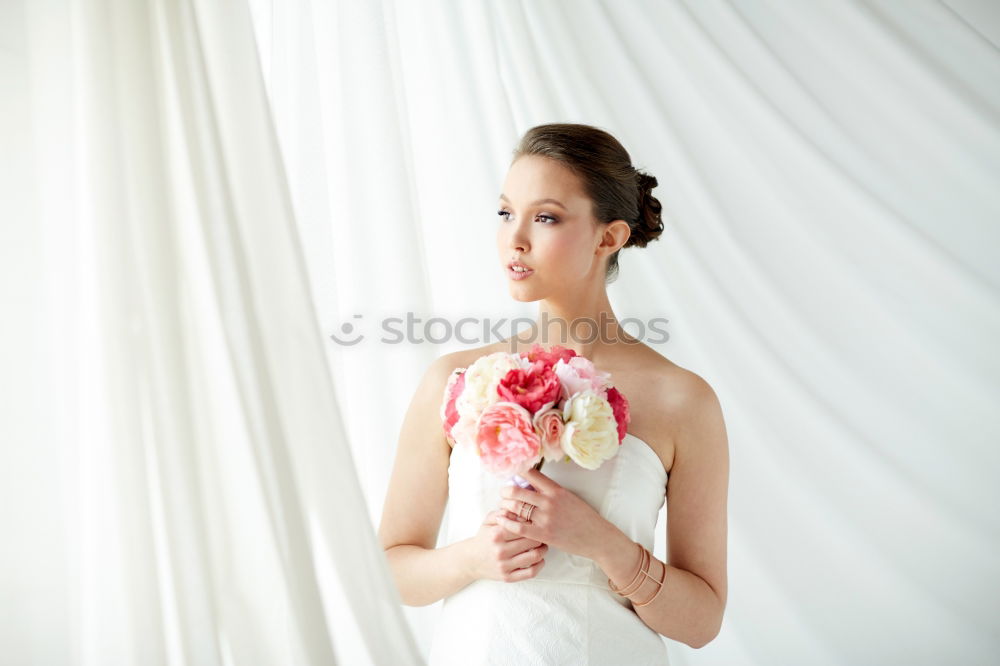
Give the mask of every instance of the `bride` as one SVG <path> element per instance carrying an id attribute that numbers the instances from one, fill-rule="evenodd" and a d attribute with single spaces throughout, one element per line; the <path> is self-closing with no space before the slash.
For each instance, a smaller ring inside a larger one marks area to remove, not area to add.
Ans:
<path id="1" fill-rule="evenodd" d="M 404 605 L 422 606 L 444 599 L 430 652 L 430 664 L 670 664 L 663 636 L 698 649 L 719 634 L 727 598 L 727 504 L 729 465 L 727 436 L 719 399 L 706 381 L 625 332 L 610 305 L 605 285 L 617 275 L 620 248 L 646 245 L 663 233 L 659 201 L 651 194 L 656 178 L 634 168 L 626 149 L 609 133 L 590 125 L 555 123 L 530 128 L 517 146 L 499 198 L 497 245 L 500 265 L 515 300 L 539 303 L 539 317 L 530 331 L 493 344 L 440 356 L 427 369 L 405 415 L 378 534 Z M 523 475 L 533 489 L 506 485 L 483 471 L 474 453 L 444 436 L 439 409 L 451 373 L 494 351 L 526 352 L 537 343 L 546 351 L 558 344 L 590 359 L 629 400 L 631 420 L 618 454 L 594 471 L 568 463 L 548 463 Z M 665 502 L 667 562 L 652 557 L 656 519 Z M 450 510 L 445 545 L 436 547 L 445 505 Z"/>

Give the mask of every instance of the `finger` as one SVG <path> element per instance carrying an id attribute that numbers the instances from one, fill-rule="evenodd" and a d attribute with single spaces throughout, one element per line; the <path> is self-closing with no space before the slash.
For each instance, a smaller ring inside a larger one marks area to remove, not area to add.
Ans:
<path id="1" fill-rule="evenodd" d="M 519 520 L 525 510 L 522 500 L 503 499 L 500 501 L 500 505 L 505 511 L 505 515 L 509 513 L 511 519 Z"/>
<path id="2" fill-rule="evenodd" d="M 534 504 L 541 500 L 542 496 L 537 490 L 522 488 L 515 485 L 502 486 L 500 490 L 501 497 L 511 499 L 523 501 Z"/>
<path id="3" fill-rule="evenodd" d="M 508 574 L 505 580 L 509 582 L 515 582 L 535 577 L 544 566 L 545 562 L 544 558 L 528 567 L 519 569 L 513 571 Z"/>
<path id="4" fill-rule="evenodd" d="M 520 500 L 512 500 L 502 499 L 497 502 L 497 510 L 501 511 L 501 514 L 515 520 L 519 517 L 519 513 L 522 514 L 527 511 L 526 505 Z"/>
<path id="5" fill-rule="evenodd" d="M 519 569 L 531 566 L 544 557 L 549 548 L 544 543 L 543 545 L 525 551 L 510 558 L 511 570 Z"/>
<path id="6" fill-rule="evenodd" d="M 487 515 L 483 522 L 481 527 L 486 528 L 494 528 L 498 533 L 504 537 L 505 542 L 517 537 L 517 535 L 513 535 L 500 523 L 499 518 L 506 517 L 510 521 L 509 512 L 503 511 L 494 511 Z M 504 516 L 505 513 L 509 515 Z"/>
<path id="7" fill-rule="evenodd" d="M 524 537 L 516 537 L 506 542 L 505 547 L 511 556 L 537 548 L 542 545 L 547 545 L 537 540 Z"/>
<path id="8" fill-rule="evenodd" d="M 505 541 L 514 541 L 526 538 L 526 537 L 513 533 L 501 524 L 500 520 L 496 520 L 495 525 L 501 529 L 503 535 L 505 535 Z M 499 517 L 505 518 L 509 521 L 516 523 L 523 522 L 515 515 L 507 510 L 506 514 Z"/>
<path id="9" fill-rule="evenodd" d="M 497 516 L 498 524 L 508 531 L 516 535 L 530 538 L 534 538 L 534 534 L 535 526 L 528 523 L 512 520 L 503 516 Z"/>
<path id="10" fill-rule="evenodd" d="M 531 468 L 520 475 L 528 481 L 536 488 L 543 493 L 550 492 L 562 486 L 539 470 Z"/>
<path id="11" fill-rule="evenodd" d="M 506 516 L 509 512 L 505 509 L 501 508 L 493 510 L 486 514 L 483 521 L 482 525 L 495 525 L 497 524 L 496 520 L 497 516 Z"/>

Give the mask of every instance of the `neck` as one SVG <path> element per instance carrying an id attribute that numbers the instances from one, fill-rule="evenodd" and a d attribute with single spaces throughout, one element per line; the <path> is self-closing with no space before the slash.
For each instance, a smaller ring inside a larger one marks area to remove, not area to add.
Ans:
<path id="1" fill-rule="evenodd" d="M 547 349 L 557 345 L 570 349 L 596 363 L 607 349 L 624 340 L 633 340 L 620 325 L 611 306 L 605 288 L 593 294 L 579 293 L 560 298 L 549 298 L 539 301 L 538 318 L 531 329 L 516 336 L 526 345 L 538 343 Z"/>

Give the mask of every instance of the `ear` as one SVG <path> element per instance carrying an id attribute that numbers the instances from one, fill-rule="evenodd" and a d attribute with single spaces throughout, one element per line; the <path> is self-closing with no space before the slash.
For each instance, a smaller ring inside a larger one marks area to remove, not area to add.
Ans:
<path id="1" fill-rule="evenodd" d="M 597 252 L 602 255 L 609 256 L 626 244 L 631 234 L 631 230 L 629 224 L 624 220 L 618 219 L 610 222 L 604 225 L 600 236 L 600 242 L 597 248 Z"/>

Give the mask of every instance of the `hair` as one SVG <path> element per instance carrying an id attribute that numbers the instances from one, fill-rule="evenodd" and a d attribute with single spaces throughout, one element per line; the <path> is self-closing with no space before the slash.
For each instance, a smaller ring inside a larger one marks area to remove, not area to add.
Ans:
<path id="1" fill-rule="evenodd" d="M 655 177 L 633 166 L 630 155 L 617 139 L 602 129 L 587 124 L 551 123 L 534 126 L 523 135 L 513 152 L 512 163 L 525 155 L 537 155 L 554 159 L 565 165 L 580 178 L 585 192 L 593 203 L 592 214 L 599 222 L 605 224 L 618 219 L 627 221 L 632 232 L 623 247 L 644 247 L 662 234 L 664 227 L 661 217 L 661 203 L 650 193 L 658 184 Z M 619 270 L 618 257 L 620 249 L 608 258 L 605 280 L 608 284 L 617 278 Z"/>

